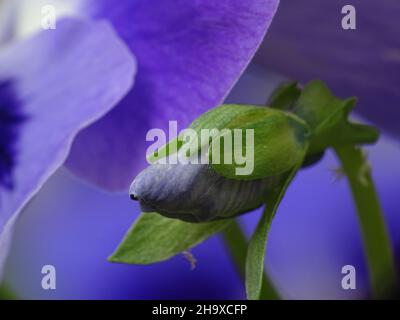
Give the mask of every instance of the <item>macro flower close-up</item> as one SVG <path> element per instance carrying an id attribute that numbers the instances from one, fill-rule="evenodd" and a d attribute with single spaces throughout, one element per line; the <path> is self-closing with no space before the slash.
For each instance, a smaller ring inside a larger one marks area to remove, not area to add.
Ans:
<path id="1" fill-rule="evenodd" d="M 399 117 L 400 89 L 400 23 L 396 16 L 400 6 L 395 0 L 374 1 L 370 0 L 329 0 L 325 5 L 315 0 L 192 0 L 0 0 L 0 300 L 32 300 L 196 300 L 397 299 L 399 291 L 400 249 L 400 217 L 397 212 L 400 171 Z M 157 302 L 153 315 L 172 311 Z"/>

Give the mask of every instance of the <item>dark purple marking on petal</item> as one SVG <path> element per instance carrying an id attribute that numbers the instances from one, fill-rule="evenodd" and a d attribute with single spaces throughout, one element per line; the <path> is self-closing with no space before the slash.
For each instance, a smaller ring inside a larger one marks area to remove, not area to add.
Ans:
<path id="1" fill-rule="evenodd" d="M 20 126 L 25 119 L 25 117 L 22 113 L 21 106 L 14 89 L 13 82 L 10 80 L 0 80 L 0 188 L 5 188 L 9 190 L 13 189 L 14 185 L 12 173 L 17 161 L 17 146 Z"/>

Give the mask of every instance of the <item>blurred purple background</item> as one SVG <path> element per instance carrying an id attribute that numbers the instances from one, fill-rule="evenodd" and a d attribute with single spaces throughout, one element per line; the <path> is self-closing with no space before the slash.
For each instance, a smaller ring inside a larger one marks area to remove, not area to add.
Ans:
<path id="1" fill-rule="evenodd" d="M 196 268 L 191 272 L 189 263 L 181 254 L 166 262 L 145 266 L 118 265 L 107 262 L 106 257 L 111 254 L 139 213 L 137 204 L 129 199 L 128 195 L 106 193 L 86 184 L 73 176 L 65 169 L 61 169 L 47 183 L 25 210 L 18 226 L 7 267 L 6 280 L 11 289 L 21 298 L 36 299 L 181 299 L 244 299 L 243 285 L 219 236 L 215 236 L 192 250 L 198 262 Z M 339 165 L 332 154 L 328 153 L 318 165 L 302 171 L 291 186 L 272 225 L 267 252 L 267 270 L 283 297 L 293 299 L 361 298 L 368 295 L 367 273 L 356 214 L 348 187 L 344 179 L 335 181 L 334 169 Z M 400 258 L 400 216 L 398 212 L 398 196 L 400 173 L 400 147 L 398 143 L 383 135 L 379 143 L 369 149 L 369 157 L 397 257 Z M 231 93 L 228 102 L 265 103 L 271 89 L 283 79 L 266 71 L 259 65 L 252 64 Z M 55 265 L 57 272 L 57 289 L 46 291 L 41 288 L 41 267 L 47 264 Z M 357 289 L 346 291 L 341 288 L 341 267 L 347 264 L 355 265 L 357 273 Z M 258 212 L 243 216 L 240 220 L 247 233 L 253 229 L 259 216 Z"/>

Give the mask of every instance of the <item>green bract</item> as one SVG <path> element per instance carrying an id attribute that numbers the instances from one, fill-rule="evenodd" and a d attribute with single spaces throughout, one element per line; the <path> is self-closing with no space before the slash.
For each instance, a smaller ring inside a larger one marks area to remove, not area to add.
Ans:
<path id="1" fill-rule="evenodd" d="M 305 143 L 309 134 L 309 129 L 305 122 L 292 114 L 266 107 L 235 105 L 225 105 L 216 109 L 219 114 L 231 114 L 233 110 L 240 109 L 242 110 L 233 116 L 227 117 L 230 121 L 222 121 L 223 125 L 228 131 L 217 136 L 213 140 L 211 144 L 210 157 L 214 156 L 215 145 L 221 145 L 228 134 L 230 139 L 234 130 L 238 130 L 243 139 L 233 139 L 233 148 L 225 150 L 221 147 L 220 152 L 221 164 L 215 164 L 210 160 L 214 169 L 223 176 L 234 179 L 249 180 L 264 178 L 278 175 L 291 169 L 300 160 Z M 238 169 L 243 165 L 234 161 L 236 157 L 232 154 L 236 151 L 241 150 L 244 155 L 248 155 L 246 166 L 254 168 L 250 174 L 238 174 Z M 211 121 L 203 122 L 203 125 L 207 126 L 218 125 L 213 118 L 214 109 L 207 117 Z M 248 144 L 246 138 L 246 133 L 253 131 L 254 137 L 254 145 Z M 226 158 L 233 159 L 232 164 L 225 162 Z"/>
<path id="2" fill-rule="evenodd" d="M 300 88 L 298 86 L 297 82 L 288 82 L 281 85 L 273 92 L 268 101 L 267 105 L 273 108 L 284 110 L 291 110 L 297 100 L 300 96 L 301 92 Z"/>
<path id="3" fill-rule="evenodd" d="M 210 138 L 205 141 L 209 149 L 209 164 L 221 175 L 231 179 L 248 180 L 259 179 L 278 175 L 291 169 L 299 160 L 309 135 L 309 129 L 305 121 L 291 113 L 262 106 L 244 105 L 231 105 L 219 106 L 203 114 L 191 124 L 189 128 L 195 131 L 200 138 L 205 130 L 211 130 Z M 158 150 L 157 155 L 151 155 L 148 159 L 153 160 L 170 155 L 169 147 L 173 144 L 177 146 L 174 150 L 181 148 L 183 144 L 181 135 Z M 199 139 L 188 143 L 196 145 L 190 149 L 199 151 L 204 145 L 204 141 Z M 247 143 L 251 135 L 252 139 L 252 145 Z M 251 170 L 244 171 L 245 166 L 250 167 Z M 241 157 L 241 162 L 235 161 Z M 220 160 L 215 161 L 216 157 Z"/>

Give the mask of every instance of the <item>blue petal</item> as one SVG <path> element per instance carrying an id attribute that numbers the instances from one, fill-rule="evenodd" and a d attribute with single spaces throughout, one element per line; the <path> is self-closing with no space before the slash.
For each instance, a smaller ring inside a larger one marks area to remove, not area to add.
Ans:
<path id="1" fill-rule="evenodd" d="M 87 0 L 87 6 L 81 11 L 97 18 L 105 18 L 110 21 L 138 59 L 138 73 L 133 90 L 126 97 L 110 114 L 80 133 L 74 143 L 67 165 L 73 172 L 95 184 L 111 190 L 127 190 L 132 178 L 147 166 L 145 155 L 147 144 L 145 138 L 149 129 L 158 128 L 168 131 L 168 120 L 177 120 L 180 129 L 184 129 L 198 116 L 209 109 L 221 104 L 224 99 L 253 56 L 270 24 L 278 5 L 278 0 L 220 0 L 216 1 L 204 0 L 138 0 L 128 1 L 102 0 Z"/>
<path id="2" fill-rule="evenodd" d="M 42 32 L 28 39 L 11 45 L 0 51 L 0 84 L 12 80 L 14 93 L 20 105 L 16 104 L 9 94 L 9 90 L 3 91 L 8 115 L 11 107 L 16 109 L 12 113 L 21 111 L 26 118 L 18 129 L 12 123 L 13 129 L 8 129 L 3 132 L 6 144 L 1 147 L 11 153 L 15 146 L 16 153 L 12 155 L 14 165 L 12 169 L 13 189 L 0 186 L 0 277 L 13 225 L 22 209 L 54 171 L 65 161 L 73 139 L 79 130 L 101 117 L 119 101 L 131 87 L 135 68 L 134 60 L 129 52 L 107 23 L 92 23 L 79 20 L 65 20 L 58 23 L 57 29 Z M 10 130 L 18 130 L 18 141 L 7 136 Z"/>

